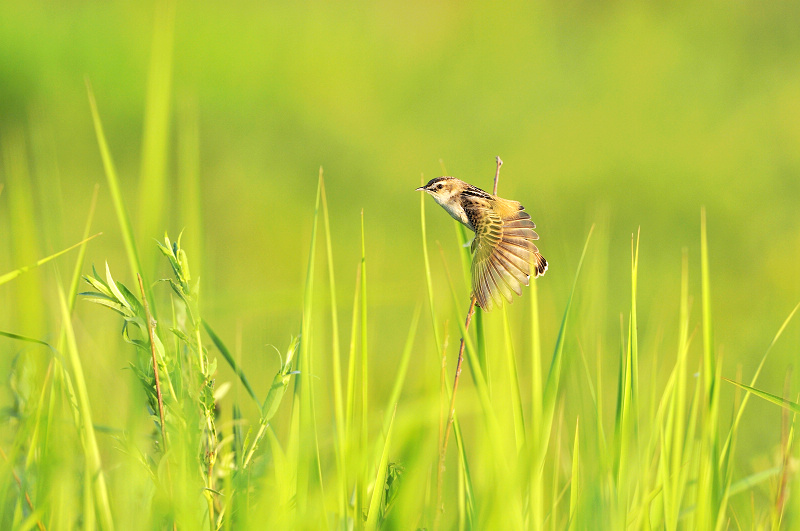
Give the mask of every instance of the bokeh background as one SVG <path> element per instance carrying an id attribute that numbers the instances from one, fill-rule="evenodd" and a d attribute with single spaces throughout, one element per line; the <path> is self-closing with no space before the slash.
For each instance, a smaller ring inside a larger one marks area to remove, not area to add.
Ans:
<path id="1" fill-rule="evenodd" d="M 749 378 L 772 337 L 800 297 L 800 2 L 695 2 L 245 2 L 32 2 L 0 2 L 0 271 L 11 270 L 80 240 L 95 184 L 100 190 L 94 230 L 104 234 L 89 245 L 86 264 L 109 264 L 118 279 L 132 286 L 119 227 L 109 195 L 87 97 L 87 80 L 92 87 L 150 278 L 168 275 L 151 241 L 181 232 L 194 271 L 201 279 L 204 316 L 240 353 L 251 380 L 266 385 L 279 364 L 269 344 L 283 349 L 299 326 L 318 172 L 323 167 L 329 201 L 340 313 L 348 317 L 360 255 L 360 214 L 365 216 L 373 370 L 386 375 L 373 383 L 376 404 L 385 399 L 414 308 L 426 299 L 419 216 L 418 184 L 445 172 L 490 190 L 496 155 L 504 159 L 499 194 L 522 201 L 536 222 L 550 270 L 538 283 L 545 351 L 552 347 L 583 243 L 592 224 L 597 227 L 587 257 L 590 272 L 579 286 L 577 326 L 571 348 L 605 352 L 610 375 L 618 365 L 620 318 L 630 312 L 630 238 L 641 229 L 639 300 L 642 371 L 655 371 L 674 360 L 682 253 L 688 253 L 693 301 L 692 324 L 699 325 L 699 251 L 701 207 L 707 211 L 715 336 L 725 376 Z M 68 259 L 0 287 L 0 329 L 45 339 L 58 321 L 53 279 L 67 276 L 73 262 Z M 118 392 L 120 370 L 126 363 L 116 319 L 98 307 L 79 303 L 77 311 L 81 340 L 87 342 L 93 397 Z M 739 444 L 743 473 L 765 467 L 780 442 L 780 409 L 754 400 L 747 410 Z M 431 245 L 436 301 L 454 339 L 456 318 L 467 308 L 453 308 L 444 264 L 461 279 L 451 218 L 429 201 L 429 238 L 442 242 L 445 262 Z M 798 355 L 800 329 L 793 325 L 773 350 L 759 384 L 778 395 Z M 438 378 L 438 360 L 425 317 L 414 354 L 415 378 Z M 166 176 L 162 207 L 148 211 L 147 174 Z M 115 424 L 113 407 L 97 401 L 98 423 Z M 512 323 L 524 328 L 526 304 L 511 306 Z M 150 149 L 144 142 L 148 127 L 166 132 Z M 10 367 L 19 346 L 4 346 L 3 367 Z M 525 369 L 526 343 L 518 345 L 519 364 Z M 699 335 L 695 335 L 691 359 L 699 360 Z M 723 405 L 733 400 L 733 388 L 725 388 Z M 321 265 L 316 272 L 321 286 L 328 274 Z M 36 285 L 44 297 L 24 296 Z"/>

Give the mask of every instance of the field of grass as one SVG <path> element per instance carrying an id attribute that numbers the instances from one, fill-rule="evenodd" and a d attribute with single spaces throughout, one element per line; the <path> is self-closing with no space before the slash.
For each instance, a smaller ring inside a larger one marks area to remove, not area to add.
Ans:
<path id="1" fill-rule="evenodd" d="M 796 313 L 800 295 L 800 99 L 800 8 L 789 3 L 714 3 L 661 6 L 629 3 L 379 4 L 197 4 L 160 0 L 139 5 L 83 3 L 68 7 L 35 1 L 0 4 L 0 368 L 5 375 L 0 396 L 0 528 L 5 529 L 793 529 L 800 521 L 794 423 L 800 400 L 793 372 L 800 342 Z M 490 190 L 496 154 L 504 159 L 498 195 L 522 201 L 536 223 L 549 270 L 509 306 L 477 314 L 465 331 L 469 293 L 469 234 L 415 187 L 434 176 L 448 173 Z M 466 345 L 452 434 L 442 455 L 460 338 Z"/>

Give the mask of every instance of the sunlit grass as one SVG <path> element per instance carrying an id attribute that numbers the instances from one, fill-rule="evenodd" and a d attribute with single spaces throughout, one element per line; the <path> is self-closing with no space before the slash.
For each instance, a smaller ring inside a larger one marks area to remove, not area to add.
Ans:
<path id="1" fill-rule="evenodd" d="M 198 286 L 188 269 L 189 259 L 179 240 L 158 245 L 172 272 L 170 280 L 154 285 L 161 323 L 151 326 L 142 295 L 113 279 L 110 270 L 85 276 L 92 292 L 84 297 L 118 312 L 125 324 L 119 347 L 132 343 L 131 367 L 142 384 L 140 408 L 147 408 L 154 424 L 146 447 L 124 437 L 119 448 L 138 453 L 140 479 L 152 483 L 139 500 L 113 498 L 118 489 L 105 471 L 121 458 L 118 449 L 102 456 L 96 439 L 108 436 L 93 424 L 85 367 L 89 345 L 80 346 L 71 324 L 71 292 L 59 291 L 65 342 L 56 348 L 36 408 L 15 413 L 17 437 L 3 469 L 5 499 L 3 524 L 57 528 L 66 521 L 100 529 L 162 527 L 223 529 L 258 528 L 263 520 L 280 527 L 348 528 L 481 528 L 507 526 L 540 529 L 584 528 L 596 525 L 611 528 L 726 528 L 733 518 L 763 526 L 788 521 L 784 489 L 773 509 L 749 514 L 744 493 L 787 475 L 794 431 L 785 439 L 783 464 L 741 477 L 731 466 L 738 431 L 747 428 L 741 417 L 748 398 L 737 403 L 730 426 L 720 424 L 719 401 L 722 364 L 713 344 L 705 217 L 701 225 L 703 359 L 691 360 L 690 263 L 685 256 L 681 281 L 673 292 L 680 303 L 678 336 L 674 338 L 667 379 L 640 373 L 637 316 L 639 237 L 632 239 L 630 309 L 619 344 L 619 370 L 591 371 L 586 358 L 570 340 L 577 335 L 570 311 L 593 285 L 579 282 L 581 266 L 593 248 L 587 236 L 548 366 L 536 367 L 542 357 L 536 286 L 528 291 L 531 327 L 518 327 L 510 306 L 484 316 L 486 356 L 498 355 L 506 369 L 484 374 L 475 335 L 465 335 L 470 389 L 457 397 L 456 444 L 444 471 L 442 506 L 435 506 L 436 444 L 419 444 L 440 430 L 445 417 L 433 413 L 450 397 L 449 370 L 442 387 L 438 376 L 415 373 L 415 355 L 454 356 L 455 341 L 445 346 L 440 330 L 442 321 L 456 321 L 464 335 L 462 316 L 441 316 L 433 301 L 438 288 L 428 282 L 428 321 L 435 349 L 415 347 L 420 307 L 410 321 L 405 345 L 377 345 L 375 353 L 389 348 L 402 353 L 395 373 L 372 373 L 368 315 L 370 286 L 366 269 L 370 247 L 363 237 L 348 354 L 340 352 L 333 268 L 335 245 L 321 174 L 315 204 L 299 340 L 288 347 L 272 382 L 253 381 L 201 315 Z M 259 409 L 254 419 L 237 412 L 233 427 L 217 409 L 232 407 L 217 378 L 217 358 L 207 345 L 213 345 Z M 324 338 L 314 324 L 317 229 L 323 223 L 328 272 L 330 335 Z M 58 430 L 82 450 L 57 464 L 48 459 L 48 433 L 68 419 L 76 430 Z M 565 371 L 575 371 L 593 407 L 572 418 L 564 411 L 576 390 L 565 391 Z M 749 385 L 737 384 L 757 395 L 799 412 L 796 402 L 753 387 L 769 352 L 795 315 L 796 307 L 776 333 Z M 616 388 L 617 404 L 612 426 L 604 425 L 602 395 Z M 403 393 L 407 374 L 433 382 L 414 398 Z M 456 308 L 466 300 L 464 289 L 451 279 L 447 288 Z M 388 404 L 369 400 L 374 384 L 390 388 Z M 292 409 L 289 428 L 272 426 L 281 407 Z M 534 362 L 531 378 L 522 378 L 517 368 L 523 354 Z M 129 514 L 128 503 L 137 505 L 140 523 L 122 522 L 114 513 Z M 3 331 L 6 339 L 47 345 L 41 340 Z M 9 283 L 30 270 L 23 268 L 4 276 Z M 524 336 L 531 337 L 529 353 L 517 348 Z M 160 385 L 154 379 L 151 359 L 157 359 Z M 426 251 L 424 203 L 421 212 L 423 246 Z M 72 474 L 55 473 L 54 466 L 75 470 Z M 320 389 L 333 389 L 331 396 L 320 396 Z M 316 369 L 331 366 L 331 374 Z"/>

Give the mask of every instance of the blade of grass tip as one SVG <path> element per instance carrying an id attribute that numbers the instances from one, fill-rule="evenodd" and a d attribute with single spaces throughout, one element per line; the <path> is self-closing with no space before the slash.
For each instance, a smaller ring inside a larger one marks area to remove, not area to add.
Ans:
<path id="1" fill-rule="evenodd" d="M 346 446 L 345 429 L 344 404 L 339 331 L 338 314 L 332 245 L 328 206 L 322 168 L 320 168 L 321 197 L 327 256 L 327 260 L 330 295 L 332 342 L 332 354 L 334 397 L 334 413 L 336 429 L 336 443 L 335 448 L 339 488 L 338 499 L 340 524 L 346 524 L 347 504 L 347 491 L 345 447 Z"/>
<path id="2" fill-rule="evenodd" d="M 575 526 L 578 504 L 578 499 L 580 491 L 581 480 L 580 467 L 581 469 L 580 447 L 579 424 L 579 418 L 576 418 L 576 424 L 573 451 L 571 484 L 570 489 L 570 498 L 569 517 L 570 527 Z"/>
<path id="3" fill-rule="evenodd" d="M 87 480 L 93 484 L 91 489 L 83 494 L 87 496 L 94 495 L 100 519 L 100 527 L 105 530 L 114 530 L 114 524 L 111 513 L 110 504 L 98 446 L 93 426 L 90 404 L 80 357 L 78 353 L 77 344 L 71 322 L 71 318 L 63 288 L 59 283 L 58 289 L 62 318 L 66 333 L 66 343 L 68 356 L 72 369 L 81 417 L 81 428 L 85 457 L 89 473 Z"/>
<path id="4" fill-rule="evenodd" d="M 296 473 L 296 506 L 298 515 L 306 515 L 307 507 L 309 480 L 309 469 L 312 463 L 312 451 L 316 438 L 316 430 L 313 419 L 311 387 L 313 374 L 310 355 L 311 327 L 317 230 L 321 191 L 321 179 L 317 188 L 307 271 L 304 294 L 300 341 L 300 355 L 298 363 L 299 376 L 296 380 L 294 392 L 294 398 L 299 404 L 299 441 L 300 447 L 294 464 Z M 316 467 L 319 463 L 313 463 Z"/>
<path id="5" fill-rule="evenodd" d="M 716 391 L 714 384 L 714 376 L 716 372 L 716 361 L 714 356 L 713 337 L 711 318 L 710 285 L 709 274 L 708 251 L 706 217 L 705 207 L 701 211 L 701 272 L 702 306 L 703 340 L 704 378 L 707 405 L 712 406 L 712 398 Z"/>
<path id="6" fill-rule="evenodd" d="M 139 241 L 148 241 L 160 233 L 164 226 L 164 206 L 165 202 L 167 154 L 170 140 L 170 116 L 174 23 L 176 2 L 172 0 L 166 0 L 156 3 L 155 18 L 147 83 L 142 145 L 141 170 L 139 185 Z M 149 253 L 152 262 L 151 266 L 155 265 L 156 254 Z"/>
<path id="7" fill-rule="evenodd" d="M 366 500 L 366 492 L 369 474 L 365 457 L 368 447 L 368 431 L 369 427 L 368 404 L 368 348 L 367 325 L 367 287 L 364 218 L 363 208 L 361 214 L 361 321 L 360 325 L 361 331 L 361 384 L 360 391 L 361 413 L 361 429 L 359 447 L 362 458 L 358 468 L 359 472 L 357 491 L 356 516 L 361 515 L 364 509 L 363 505 Z M 357 526 L 361 527 L 360 517 Z"/>
<path id="8" fill-rule="evenodd" d="M 535 442 L 536 446 L 533 474 L 539 474 L 546 454 L 551 432 L 560 380 L 565 338 L 569 313 L 588 246 L 594 228 L 594 224 L 589 231 L 579 261 L 570 294 L 564 312 L 548 374 L 545 382 L 542 403 L 542 421 L 539 440 Z"/>
<path id="9" fill-rule="evenodd" d="M 376 477 L 370 502 L 367 516 L 366 529 L 377 529 L 381 502 L 384 494 L 389 454 L 391 447 L 393 425 L 396 413 L 397 406 L 396 403 L 391 415 L 380 461 L 378 464 Z"/>
<path id="10" fill-rule="evenodd" d="M 800 307 L 800 303 L 794 307 L 777 332 L 763 355 L 751 380 L 749 386 L 754 387 L 769 354 L 776 343 Z M 724 460 L 726 456 L 730 446 L 733 433 L 737 430 L 745 407 L 749 399 L 750 394 L 745 394 L 737 410 L 735 418 L 722 449 L 721 455 Z"/>
<path id="11" fill-rule="evenodd" d="M 509 375 L 509 379 L 511 384 L 509 390 L 513 413 L 515 433 L 516 450 L 519 454 L 525 443 L 525 429 L 522 408 L 521 395 L 514 351 L 506 305 L 503 305 L 502 310 L 504 334 L 507 360 Z"/>
<path id="12" fill-rule="evenodd" d="M 800 414 L 800 404 L 779 396 L 733 380 L 726 378 L 722 378 L 726 381 L 744 390 L 772 403 L 785 408 L 795 413 Z"/>
<path id="13" fill-rule="evenodd" d="M 640 401 L 638 333 L 638 313 L 637 308 L 639 251 L 641 228 L 638 229 L 634 243 L 633 234 L 631 240 L 631 306 L 629 334 L 629 362 L 630 388 L 628 392 L 630 398 L 629 409 L 627 419 L 630 425 L 626 431 L 629 435 L 631 445 L 637 450 L 631 456 L 635 463 L 642 463 L 646 458 L 645 453 L 646 445 L 639 443 Z M 639 470 L 637 482 L 635 488 L 648 490 L 650 482 L 650 466 L 642 466 Z M 645 496 L 639 509 L 645 525 L 649 522 L 649 501 Z"/>
<path id="14" fill-rule="evenodd" d="M 43 258 L 33 264 L 19 268 L 15 270 L 2 275 L 0 275 L 0 285 L 8 282 L 27 272 L 40 266 L 72 250 L 81 246 L 102 234 L 101 232 L 86 238 L 58 252 Z"/>
<path id="15" fill-rule="evenodd" d="M 631 340 L 630 344 L 631 358 L 631 404 L 633 416 L 633 422 L 634 436 L 638 438 L 639 406 L 639 372 L 638 368 L 639 364 L 638 349 L 638 322 L 637 301 L 639 249 L 641 228 L 638 229 L 634 250 L 633 237 L 631 242 L 632 246 L 631 292 Z"/>
<path id="16" fill-rule="evenodd" d="M 719 471 L 719 442 L 718 423 L 719 393 L 717 364 L 715 355 L 711 311 L 710 286 L 706 213 L 704 207 L 701 211 L 701 278 L 703 345 L 703 375 L 705 399 L 704 443 L 703 448 L 704 454 L 701 460 L 702 469 L 699 474 L 697 512 L 700 526 L 713 525 L 719 513 L 722 495 L 720 474 L 724 475 L 724 471 Z"/>
<path id="17" fill-rule="evenodd" d="M 141 274 L 141 264 L 128 214 L 124 204 L 115 167 L 108 147 L 93 91 L 90 83 L 87 78 L 86 83 L 88 96 L 96 135 L 112 200 L 120 227 L 132 275 L 135 279 L 137 274 Z M 148 291 L 148 297 L 152 299 L 151 295 Z"/>
<path id="18" fill-rule="evenodd" d="M 202 322 L 204 328 L 212 341 L 227 362 L 239 378 L 246 390 L 261 410 L 262 404 L 248 380 L 243 370 L 224 343 L 206 321 Z"/>

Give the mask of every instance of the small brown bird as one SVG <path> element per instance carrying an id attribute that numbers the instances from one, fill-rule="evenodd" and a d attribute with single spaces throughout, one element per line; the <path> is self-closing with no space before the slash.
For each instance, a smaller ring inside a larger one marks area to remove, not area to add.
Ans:
<path id="1" fill-rule="evenodd" d="M 510 304 L 512 300 L 512 291 L 518 295 L 522 293 L 521 285 L 528 285 L 532 270 L 534 278 L 544 274 L 549 265 L 532 241 L 540 238 L 534 230 L 535 225 L 519 202 L 497 197 L 454 177 L 444 176 L 435 178 L 416 190 L 426 192 L 454 218 L 476 233 L 471 245 L 473 256 L 471 269 L 473 293 L 479 306 L 486 311 L 502 304 L 501 294 Z"/>

